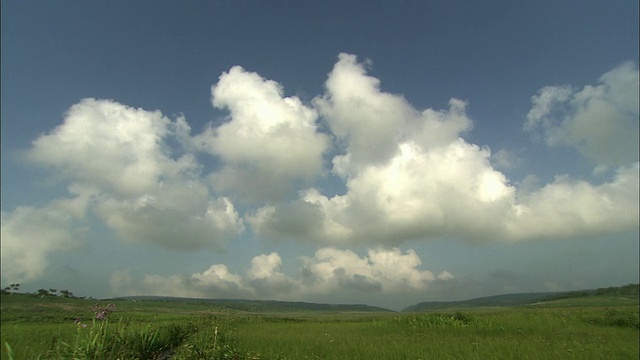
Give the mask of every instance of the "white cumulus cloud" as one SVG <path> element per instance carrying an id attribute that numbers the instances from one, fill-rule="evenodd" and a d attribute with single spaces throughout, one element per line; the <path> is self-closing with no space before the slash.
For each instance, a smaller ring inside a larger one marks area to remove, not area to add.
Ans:
<path id="1" fill-rule="evenodd" d="M 115 272 L 111 278 L 111 289 L 119 294 L 146 295 L 182 296 L 214 298 L 265 298 L 283 300 L 308 300 L 318 295 L 327 296 L 349 292 L 367 293 L 372 295 L 402 293 L 408 292 L 418 294 L 428 289 L 432 282 L 456 279 L 451 273 L 444 271 L 437 275 L 427 270 L 420 269 L 422 262 L 418 255 L 411 249 L 404 253 L 398 248 L 387 249 L 381 248 L 369 249 L 366 256 L 361 257 L 352 251 L 328 247 L 319 249 L 312 257 L 301 257 L 302 263 L 299 278 L 288 277 L 280 271 L 282 260 L 278 253 L 262 254 L 253 258 L 250 266 L 244 275 L 231 273 L 225 265 L 214 264 L 201 273 L 194 273 L 189 276 L 179 275 L 164 276 L 149 274 L 138 280 L 121 271 Z"/>
<path id="2" fill-rule="evenodd" d="M 276 81 L 262 79 L 257 73 L 248 72 L 239 66 L 235 66 L 220 76 L 218 83 L 212 87 L 212 102 L 215 107 L 229 110 L 230 114 L 228 121 L 215 128 L 209 128 L 194 139 L 199 149 L 220 157 L 224 164 L 224 168 L 212 175 L 215 185 L 221 191 L 227 191 L 248 200 L 270 200 L 279 199 L 289 190 L 294 180 L 310 181 L 321 172 L 323 164 L 322 155 L 330 144 L 328 136 L 319 132 L 316 123 L 318 116 L 316 110 L 306 106 L 296 97 L 283 97 L 283 88 Z"/>
<path id="3" fill-rule="evenodd" d="M 494 240 L 509 241 L 546 237 L 569 237 L 598 232 L 623 230 L 637 227 L 638 165 L 622 168 L 611 182 L 599 185 L 564 178 L 533 192 L 518 190 L 504 174 L 493 167 L 490 149 L 466 142 L 460 135 L 471 127 L 471 120 L 466 116 L 464 102 L 452 98 L 448 110 L 416 110 L 401 96 L 381 92 L 378 80 L 366 75 L 365 64 L 357 63 L 355 56 L 342 54 L 327 81 L 325 95 L 316 99 L 315 103 L 335 134 L 345 143 L 344 152 L 333 159 L 333 172 L 344 180 L 347 190 L 345 194 L 327 195 L 315 187 L 302 192 L 299 199 L 289 204 L 264 206 L 246 218 L 257 233 L 275 238 L 291 237 L 326 243 L 366 243 L 395 244 L 411 239 L 451 237 L 473 242 Z M 592 112 L 596 99 L 587 99 L 596 89 L 585 90 L 574 95 L 566 88 L 552 88 L 535 99 L 537 105 L 530 114 L 541 119 L 550 112 L 555 100 L 579 99 L 581 120 Z M 602 76 L 603 85 L 601 92 L 621 95 L 630 83 L 619 84 L 623 78 L 618 72 L 629 73 L 630 67 L 626 65 Z M 633 114 L 634 106 L 629 106 L 630 96 L 611 105 L 615 114 Z M 637 115 L 634 123 L 621 123 L 620 127 L 637 137 Z M 629 158 L 637 161 L 637 152 Z M 627 137 L 622 142 L 629 145 Z M 503 158 L 504 150 L 497 158 Z"/>
<path id="4" fill-rule="evenodd" d="M 175 249 L 193 249 L 207 245 L 221 248 L 226 240 L 244 228 L 239 215 L 229 199 L 213 197 L 200 173 L 201 169 L 193 154 L 168 144 L 171 139 L 187 148 L 190 129 L 184 118 L 179 118 L 173 121 L 165 117 L 158 111 L 151 112 L 141 109 L 136 109 L 108 100 L 85 99 L 72 107 L 65 116 L 64 123 L 53 130 L 35 140 L 28 154 L 31 160 L 51 167 L 63 174 L 77 191 L 92 194 L 91 207 L 101 219 L 122 238 L 128 241 L 152 243 Z"/>
<path id="5" fill-rule="evenodd" d="M 72 199 L 58 199 L 40 208 L 25 206 L 19 207 L 11 212 L 1 212 L 1 256 L 2 278 L 9 282 L 21 282 L 38 278 L 46 272 L 50 264 L 48 258 L 52 253 L 68 252 L 81 246 L 88 230 L 81 226 L 79 220 L 83 217 L 86 210 L 87 198 L 79 196 Z"/>
<path id="6" fill-rule="evenodd" d="M 414 108 L 401 96 L 380 91 L 380 81 L 366 74 L 365 64 L 358 63 L 356 56 L 342 53 L 325 83 L 326 93 L 314 99 L 314 104 L 329 124 L 332 132 L 346 145 L 346 155 L 334 159 L 334 171 L 343 174 L 347 166 L 355 166 L 379 163 L 384 163 L 398 152 L 398 143 L 410 139 L 425 147 L 433 147 L 447 144 L 458 137 L 459 133 L 471 128 L 471 122 L 465 113 L 465 102 L 455 99 L 450 100 L 450 110 L 440 111 L 429 109 L 420 112 Z"/>
<path id="7" fill-rule="evenodd" d="M 236 66 L 223 73 L 212 87 L 212 105 L 230 112 L 226 121 L 193 136 L 185 118 L 169 119 L 159 112 L 133 108 L 110 100 L 84 99 L 69 109 L 61 125 L 34 140 L 27 158 L 52 169 L 66 183 L 73 198 L 55 200 L 41 208 L 24 206 L 2 214 L 2 271 L 4 276 L 32 279 L 45 272 L 49 255 L 78 245 L 89 213 L 95 216 L 123 240 L 183 250 L 223 249 L 226 242 L 245 230 L 245 220 L 257 237 L 288 238 L 324 246 L 312 257 L 304 257 L 299 279 L 290 277 L 281 272 L 282 260 L 276 252 L 255 257 L 244 274 L 236 274 L 220 263 L 200 273 L 167 277 L 153 274 L 137 281 L 118 273 L 111 281 L 125 289 L 136 282 L 146 293 L 198 296 L 303 298 L 314 292 L 365 291 L 422 291 L 432 283 L 453 278 L 446 270 L 437 275 L 422 269 L 417 253 L 390 248 L 406 241 L 443 238 L 475 242 L 577 237 L 587 234 L 623 231 L 638 228 L 638 69 L 628 62 L 601 76 L 598 84 L 577 90 L 569 86 L 544 87 L 534 98 L 525 126 L 551 145 L 571 145 L 597 164 L 596 172 L 610 175 L 609 166 L 616 169 L 614 176 L 596 183 L 560 175 L 551 183 L 532 186 L 534 175 L 516 185 L 500 170 L 516 165 L 520 160 L 505 148 L 493 154 L 490 148 L 471 143 L 462 136 L 473 127 L 464 101 L 452 98 L 444 109 L 417 109 L 401 95 L 383 92 L 379 80 L 367 74 L 368 63 L 359 62 L 354 55 L 340 54 L 325 84 L 325 92 L 306 106 L 296 97 L 285 97 L 282 85 Z M 212 155 L 219 163 L 214 172 L 206 175 L 197 159 L 200 152 Z M 362 257 L 351 251 L 326 246 L 346 247 L 355 244 L 375 247 Z M 338 191 L 317 179 L 330 171 L 345 191 Z M 323 156 L 336 153 L 330 164 L 324 163 Z M 243 201 L 242 215 L 234 205 Z"/>
<path id="8" fill-rule="evenodd" d="M 528 113 L 525 129 L 543 137 L 550 146 L 564 145 L 573 147 L 597 164 L 618 166 L 625 165 L 638 160 L 639 152 L 639 73 L 636 65 L 629 61 L 600 76 L 598 84 L 585 86 L 581 91 L 568 86 L 550 86 L 542 88 L 532 99 L 533 107 Z"/>
<path id="9" fill-rule="evenodd" d="M 517 240 L 531 238 L 537 238 L 576 237 L 582 235 L 590 235 L 627 230 L 637 228 L 640 214 L 638 207 L 640 200 L 638 187 L 639 181 L 639 171 L 638 162 L 628 167 L 620 167 L 612 181 L 598 185 L 591 184 L 585 181 L 573 180 L 566 176 L 558 176 L 555 181 L 537 190 L 529 192 L 524 191 L 520 193 L 519 202 L 506 220 L 505 235 L 508 239 Z"/>
<path id="10" fill-rule="evenodd" d="M 388 293 L 410 291 L 422 291 L 426 289 L 429 283 L 435 280 L 436 276 L 429 271 L 417 268 L 422 264 L 420 259 L 414 251 L 410 249 L 405 255 L 398 248 L 390 249 L 377 248 L 369 250 L 367 256 L 361 257 L 352 251 L 333 248 L 323 248 L 318 250 L 313 258 L 304 258 L 303 273 L 306 281 L 311 281 L 306 285 L 309 291 L 328 293 L 355 290 L 366 292 L 377 292 Z"/>

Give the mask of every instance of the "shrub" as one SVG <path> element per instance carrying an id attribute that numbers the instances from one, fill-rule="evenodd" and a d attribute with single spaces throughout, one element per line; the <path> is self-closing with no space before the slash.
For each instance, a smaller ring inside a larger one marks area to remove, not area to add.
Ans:
<path id="1" fill-rule="evenodd" d="M 467 326 L 476 324 L 476 320 L 472 315 L 459 312 L 452 314 L 435 313 L 410 315 L 397 318 L 401 323 L 406 323 L 411 326 L 416 327 L 434 328 L 441 327 L 456 327 Z"/>

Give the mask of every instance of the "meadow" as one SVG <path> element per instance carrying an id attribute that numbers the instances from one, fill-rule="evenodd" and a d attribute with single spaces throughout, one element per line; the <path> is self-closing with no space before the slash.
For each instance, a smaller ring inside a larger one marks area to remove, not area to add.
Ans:
<path id="1" fill-rule="evenodd" d="M 151 300 L 103 301 L 56 297 L 41 298 L 25 294 L 2 294 L 1 305 L 1 325 L 2 359 L 562 359 L 639 359 L 639 327 L 637 298 L 609 296 L 592 299 L 563 299 L 534 305 L 497 308 L 483 308 L 417 313 L 308 311 L 275 311 L 264 309 L 239 310 L 207 303 Z"/>

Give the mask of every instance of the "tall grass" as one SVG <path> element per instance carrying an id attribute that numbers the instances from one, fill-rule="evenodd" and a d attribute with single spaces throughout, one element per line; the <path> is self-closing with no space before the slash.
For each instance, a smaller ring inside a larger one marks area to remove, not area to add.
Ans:
<path id="1" fill-rule="evenodd" d="M 120 323 L 114 324 L 106 322 L 95 323 L 90 328 L 78 328 L 79 334 L 73 343 L 63 343 L 47 354 L 47 358 L 112 359 L 156 359 L 170 356 L 174 347 L 179 345 L 198 329 L 193 323 L 173 324 L 139 324 L 133 325 Z"/>
<path id="2" fill-rule="evenodd" d="M 89 302 L 78 301 L 74 303 L 39 302 L 30 307 L 21 305 L 14 308 L 2 303 L 2 359 L 170 359 L 174 360 L 201 359 L 606 359 L 637 359 L 639 354 L 638 340 L 639 330 L 638 306 L 597 307 L 517 308 L 452 312 L 400 314 L 396 313 L 339 313 L 335 314 L 305 313 L 254 314 L 238 312 L 218 312 L 205 307 L 156 303 L 140 304 L 118 303 L 118 310 L 101 320 L 97 320 Z M 85 320 L 73 321 L 79 312 Z"/>
<path id="3" fill-rule="evenodd" d="M 383 316 L 369 319 L 353 319 L 349 321 L 322 321 L 288 322 L 263 320 L 248 321 L 238 324 L 237 348 L 251 350 L 250 355 L 262 359 L 479 359 L 620 359 L 638 358 L 638 343 L 637 308 L 618 309 L 611 321 L 591 321 L 603 317 L 609 317 L 604 310 L 580 310 L 522 309 L 514 310 L 501 310 L 466 313 L 408 314 Z M 619 317 L 627 320 L 618 322 Z"/>
<path id="4" fill-rule="evenodd" d="M 71 321 L 67 324 L 37 323 L 7 323 L 3 321 L 0 335 L 2 343 L 1 359 L 9 358 L 7 343 L 12 350 L 14 359 L 37 359 L 43 356 L 47 352 L 56 348 L 61 342 L 72 341 L 76 334 L 76 327 Z"/>
<path id="5" fill-rule="evenodd" d="M 2 331 L 11 333 L 3 339 L 5 347 L 1 358 L 24 359 L 143 359 L 210 359 L 219 358 L 222 353 L 231 353 L 235 351 L 225 343 L 230 341 L 228 332 L 218 334 L 218 326 L 213 318 L 192 318 L 184 317 L 180 319 L 173 318 L 171 322 L 161 321 L 146 323 L 121 320 L 117 322 L 105 321 L 95 321 L 85 327 L 69 324 L 52 327 L 44 325 L 29 325 L 3 326 Z M 61 328 L 68 331 L 61 336 Z M 34 336 L 33 328 L 37 330 L 38 336 Z"/>

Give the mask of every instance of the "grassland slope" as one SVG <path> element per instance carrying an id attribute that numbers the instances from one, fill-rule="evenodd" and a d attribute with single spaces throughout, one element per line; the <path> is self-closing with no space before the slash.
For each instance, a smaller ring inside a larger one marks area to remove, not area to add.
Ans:
<path id="1" fill-rule="evenodd" d="M 506 294 L 476 298 L 459 301 L 439 301 L 423 302 L 404 308 L 401 312 L 416 312 L 440 310 L 450 310 L 489 307 L 501 307 L 522 306 L 535 304 L 542 305 L 547 304 L 549 305 L 568 306 L 595 306 L 633 305 L 638 303 L 639 284 L 630 284 L 623 286 L 593 289 L 565 292 L 548 292 L 528 293 Z"/>

